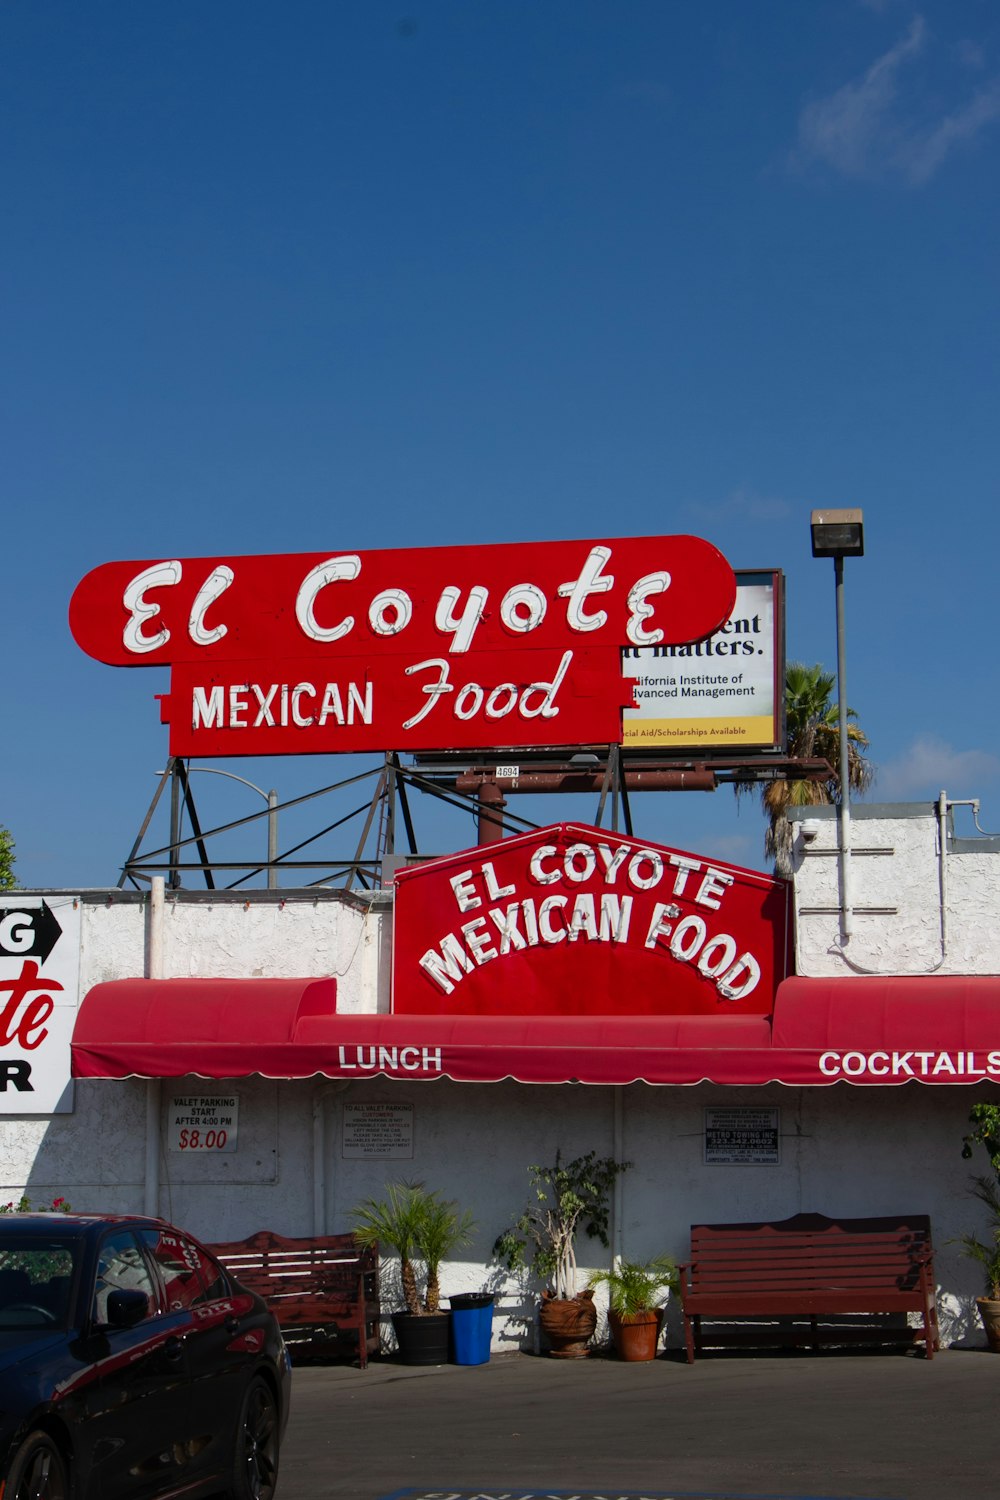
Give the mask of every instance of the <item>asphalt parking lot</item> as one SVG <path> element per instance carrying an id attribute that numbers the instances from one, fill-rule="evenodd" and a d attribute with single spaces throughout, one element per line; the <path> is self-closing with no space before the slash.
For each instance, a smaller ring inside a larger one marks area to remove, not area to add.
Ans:
<path id="1" fill-rule="evenodd" d="M 779 1497 L 866 1500 L 995 1500 L 1000 1488 L 993 1438 L 1000 1406 L 1000 1359 L 984 1350 L 944 1350 L 930 1362 L 911 1353 L 814 1352 L 705 1356 L 690 1368 L 673 1354 L 645 1364 L 624 1364 L 599 1355 L 574 1363 L 522 1354 L 500 1354 L 481 1366 L 408 1367 L 383 1358 L 363 1372 L 347 1365 L 301 1366 L 294 1373 L 292 1416 L 282 1458 L 278 1500 L 404 1500 L 532 1500 L 544 1496 L 635 1500 L 639 1497 L 708 1496 L 739 1500 Z"/>

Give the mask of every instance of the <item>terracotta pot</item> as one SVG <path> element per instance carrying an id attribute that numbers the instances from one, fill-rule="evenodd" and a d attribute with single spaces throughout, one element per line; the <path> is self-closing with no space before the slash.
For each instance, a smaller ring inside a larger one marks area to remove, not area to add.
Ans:
<path id="1" fill-rule="evenodd" d="M 977 1304 L 986 1334 L 988 1347 L 991 1352 L 1000 1352 L 1000 1300 L 993 1300 L 985 1298 L 977 1298 Z"/>
<path id="2" fill-rule="evenodd" d="M 620 1360 L 633 1362 L 653 1360 L 656 1356 L 657 1346 L 664 1319 L 663 1309 L 652 1309 L 646 1312 L 632 1315 L 619 1315 L 609 1310 L 608 1319 L 616 1354 Z"/>
<path id="3" fill-rule="evenodd" d="M 593 1292 L 588 1290 L 571 1299 L 559 1299 L 544 1293 L 540 1311 L 540 1323 L 549 1345 L 549 1353 L 552 1357 L 568 1359 L 586 1358 L 589 1354 L 589 1342 L 596 1328 L 597 1314 L 593 1301 Z"/>

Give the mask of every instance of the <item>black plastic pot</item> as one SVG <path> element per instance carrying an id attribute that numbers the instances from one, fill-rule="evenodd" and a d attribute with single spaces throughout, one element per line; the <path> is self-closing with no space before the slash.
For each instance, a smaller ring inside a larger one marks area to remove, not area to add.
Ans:
<path id="1" fill-rule="evenodd" d="M 447 1363 L 449 1356 L 450 1313 L 420 1314 L 401 1312 L 392 1315 L 392 1321 L 402 1361 L 410 1365 L 433 1365 Z"/>

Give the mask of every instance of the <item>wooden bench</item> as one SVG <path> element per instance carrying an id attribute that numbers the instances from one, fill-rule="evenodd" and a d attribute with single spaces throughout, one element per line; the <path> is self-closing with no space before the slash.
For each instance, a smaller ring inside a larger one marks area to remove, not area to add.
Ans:
<path id="1" fill-rule="evenodd" d="M 691 1226 L 691 1261 L 679 1269 L 687 1362 L 706 1345 L 808 1344 L 818 1349 L 823 1331 L 827 1343 L 886 1341 L 923 1342 L 926 1358 L 931 1359 L 939 1341 L 929 1217 L 923 1215 L 835 1220 L 819 1214 L 801 1214 L 779 1222 L 704 1224 Z M 848 1325 L 846 1315 L 921 1313 L 923 1328 Z M 726 1321 L 751 1318 L 779 1321 L 735 1329 L 702 1330 L 702 1319 Z M 819 1322 L 844 1316 L 840 1325 L 821 1331 Z"/>
<path id="2" fill-rule="evenodd" d="M 309 1238 L 286 1238 L 264 1229 L 242 1241 L 210 1244 L 206 1246 L 243 1286 L 263 1297 L 277 1318 L 287 1345 L 304 1353 L 321 1354 L 335 1352 L 336 1342 L 351 1334 L 361 1369 L 366 1368 L 369 1352 L 377 1353 L 380 1346 L 380 1314 L 377 1248 L 359 1249 L 351 1233 Z"/>

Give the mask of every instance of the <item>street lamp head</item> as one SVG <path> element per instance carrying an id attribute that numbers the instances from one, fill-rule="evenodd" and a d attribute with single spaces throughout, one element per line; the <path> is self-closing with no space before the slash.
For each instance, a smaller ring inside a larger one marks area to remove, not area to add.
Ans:
<path id="1" fill-rule="evenodd" d="M 812 555 L 816 557 L 831 557 L 862 556 L 864 552 L 863 513 L 861 509 L 847 509 L 814 510 L 811 515 Z"/>

